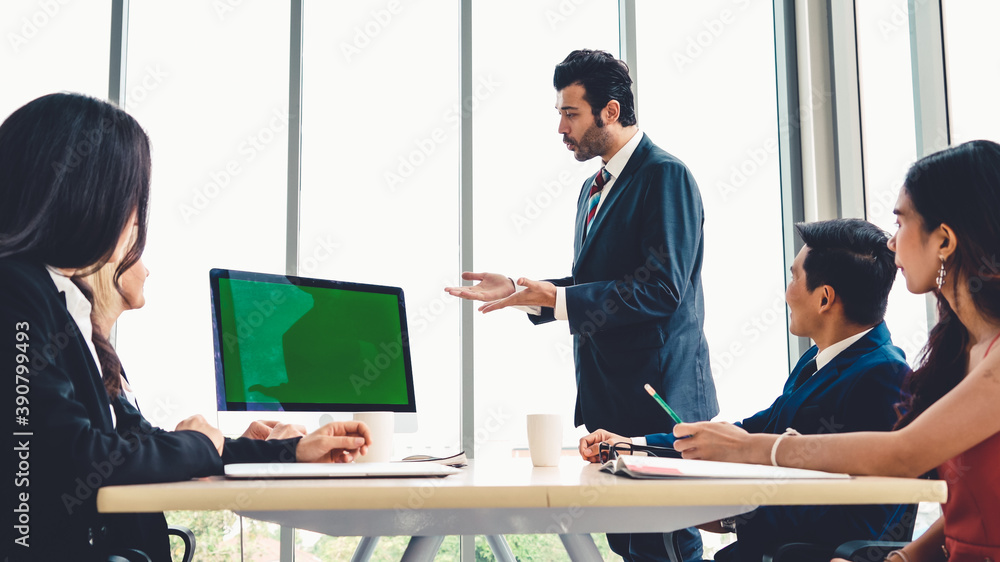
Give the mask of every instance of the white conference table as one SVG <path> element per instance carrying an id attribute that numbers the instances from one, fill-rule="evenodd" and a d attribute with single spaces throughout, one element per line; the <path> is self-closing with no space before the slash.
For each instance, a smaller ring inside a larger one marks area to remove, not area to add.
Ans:
<path id="1" fill-rule="evenodd" d="M 496 536 L 506 534 L 559 534 L 572 560 L 601 560 L 590 533 L 667 532 L 744 513 L 762 505 L 855 504 L 943 502 L 947 499 L 946 483 L 939 481 L 881 477 L 860 477 L 838 480 L 768 480 L 704 479 L 636 480 L 600 472 L 597 465 L 567 456 L 556 468 L 534 468 L 527 459 L 471 463 L 461 474 L 440 478 L 254 480 L 226 480 L 222 476 L 172 483 L 104 487 L 98 492 L 97 507 L 103 513 L 154 512 L 176 510 L 230 510 L 247 517 L 335 536 L 412 536 L 403 560 L 432 560 L 445 535 L 486 535 L 494 538 L 489 543 L 497 551 Z"/>

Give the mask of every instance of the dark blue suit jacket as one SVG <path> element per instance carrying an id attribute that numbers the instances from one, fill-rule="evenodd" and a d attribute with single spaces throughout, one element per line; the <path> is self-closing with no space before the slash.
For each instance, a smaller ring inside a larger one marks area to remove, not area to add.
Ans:
<path id="1" fill-rule="evenodd" d="M 583 230 L 591 177 L 583 184 L 578 203 L 572 276 L 551 281 L 565 288 L 570 331 L 574 336 L 577 394 L 575 423 L 592 431 L 601 428 L 620 434 L 633 435 L 669 430 L 674 423 L 645 392 L 642 385 L 650 383 L 684 420 L 707 420 L 719 412 L 715 389 L 710 369 L 708 347 L 703 330 L 704 307 L 701 273 L 703 257 L 703 211 L 700 193 L 691 173 L 682 162 L 654 145 L 645 134 L 612 187 L 584 241 Z M 552 308 L 544 308 L 542 316 L 528 315 L 537 324 L 554 320 Z"/>
<path id="2" fill-rule="evenodd" d="M 802 356 L 786 382 L 783 392 L 770 407 L 738 423 L 749 432 L 780 434 L 790 427 L 804 434 L 868 431 L 890 431 L 897 419 L 894 406 L 901 398 L 900 386 L 909 370 L 903 351 L 893 345 L 888 329 L 883 321 L 804 382 L 797 380 L 801 370 L 817 356 L 815 345 Z M 760 561 L 763 553 L 772 552 L 778 545 L 790 542 L 809 542 L 833 546 L 854 539 L 877 539 L 897 533 L 902 507 L 894 505 L 870 505 L 866 506 L 774 506 L 762 507 L 737 519 L 738 540 L 735 560 Z M 648 445 L 664 445 L 668 441 L 663 434 L 646 436 Z"/>

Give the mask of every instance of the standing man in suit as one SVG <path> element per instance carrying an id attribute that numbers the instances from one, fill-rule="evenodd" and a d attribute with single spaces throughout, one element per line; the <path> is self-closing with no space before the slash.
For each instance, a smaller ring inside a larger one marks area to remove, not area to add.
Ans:
<path id="1" fill-rule="evenodd" d="M 886 247 L 887 235 L 872 223 L 851 218 L 795 225 L 805 244 L 791 266 L 792 279 L 785 294 L 790 311 L 790 333 L 813 339 L 816 344 L 801 357 L 784 386 L 783 392 L 770 407 L 736 424 L 749 432 L 780 434 L 790 427 L 804 434 L 891 430 L 897 419 L 894 405 L 902 400 L 900 388 L 909 369 L 902 351 L 893 345 L 883 318 L 895 274 L 894 253 Z M 715 532 L 736 532 L 739 540 L 716 555 L 715 561 L 761 562 L 763 554 L 772 554 L 779 545 L 792 542 L 807 542 L 828 546 L 829 552 L 817 554 L 815 560 L 829 561 L 837 545 L 850 540 L 901 540 L 903 505 L 868 505 L 864 506 L 764 506 L 749 514 L 700 526 L 705 530 Z M 580 440 L 581 455 L 596 462 L 597 442 L 624 442 L 662 446 L 673 443 L 672 434 L 655 434 L 629 439 L 600 429 Z"/>
<path id="2" fill-rule="evenodd" d="M 659 148 L 638 128 L 627 64 L 602 51 L 577 50 L 555 68 L 556 108 L 560 115 L 558 133 L 579 162 L 601 157 L 603 168 L 582 185 L 575 224 L 574 259 L 571 276 L 549 281 L 518 280 L 516 284 L 503 274 L 463 272 L 463 279 L 479 281 L 475 286 L 446 288 L 452 296 L 488 302 L 479 309 L 485 313 L 510 306 L 531 307 L 529 319 L 536 324 L 559 320 L 567 321 L 574 339 L 577 391 L 575 423 L 591 430 L 604 427 L 629 435 L 668 431 L 673 423 L 642 388 L 648 382 L 687 420 L 708 420 L 719 412 L 703 328 L 704 308 L 701 275 L 703 256 L 703 211 L 700 193 L 692 174 L 681 161 Z M 609 535 L 610 548 L 627 560 L 689 560 L 701 557 L 701 538 L 695 530 L 671 534 Z"/>

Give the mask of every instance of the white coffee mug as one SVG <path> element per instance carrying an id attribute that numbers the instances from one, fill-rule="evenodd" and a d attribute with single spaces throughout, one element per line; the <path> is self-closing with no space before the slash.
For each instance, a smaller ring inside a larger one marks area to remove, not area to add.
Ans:
<path id="1" fill-rule="evenodd" d="M 561 416 L 557 414 L 529 414 L 527 418 L 527 432 L 529 448 L 532 464 L 536 467 L 553 467 L 559 464 L 562 447 L 562 423 Z"/>
<path id="2" fill-rule="evenodd" d="M 356 412 L 353 417 L 355 421 L 360 421 L 366 424 L 370 430 L 372 443 L 368 448 L 367 454 L 355 457 L 355 461 L 359 463 L 376 462 L 390 462 L 393 451 L 393 445 L 395 416 L 394 412 Z"/>

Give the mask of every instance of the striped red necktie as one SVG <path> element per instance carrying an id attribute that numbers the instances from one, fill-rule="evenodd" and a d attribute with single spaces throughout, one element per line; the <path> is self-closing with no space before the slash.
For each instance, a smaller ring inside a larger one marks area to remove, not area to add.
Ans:
<path id="1" fill-rule="evenodd" d="M 596 213 L 602 190 L 611 176 L 606 170 L 603 166 L 596 176 L 591 186 L 588 198 L 588 212 L 585 221 L 585 229 L 584 238 L 589 232 L 590 225 Z"/>

